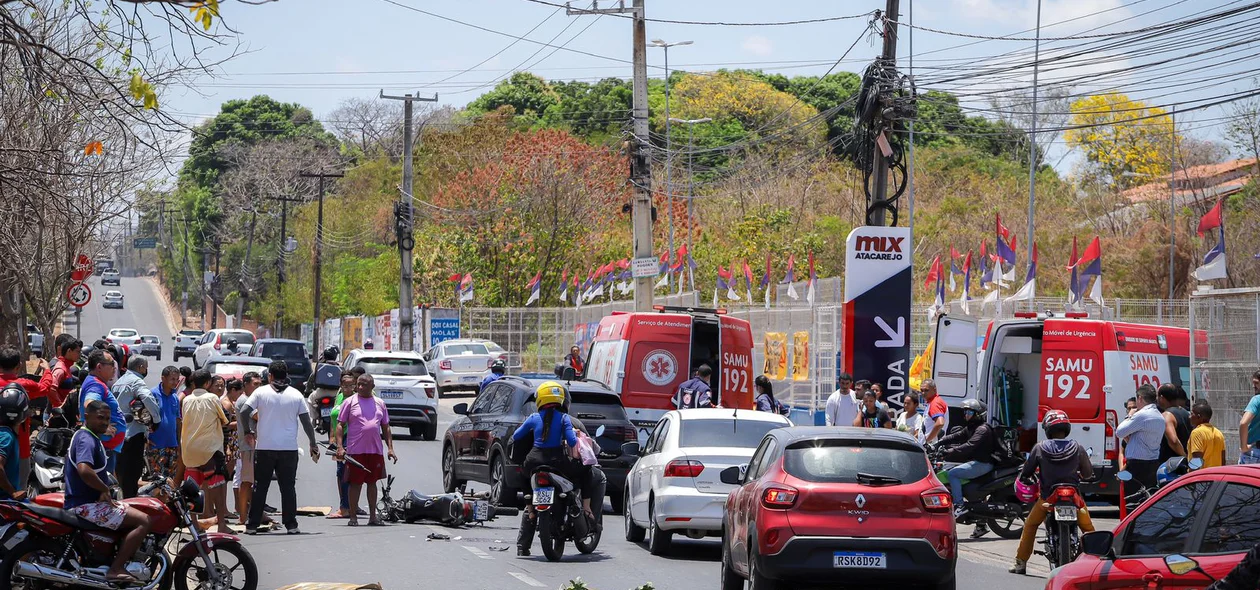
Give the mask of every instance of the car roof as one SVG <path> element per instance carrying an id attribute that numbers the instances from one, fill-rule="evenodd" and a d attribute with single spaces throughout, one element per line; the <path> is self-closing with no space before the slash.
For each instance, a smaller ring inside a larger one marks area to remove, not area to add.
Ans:
<path id="1" fill-rule="evenodd" d="M 217 333 L 247 333 L 253 335 L 253 332 L 245 329 L 237 328 L 218 328 L 210 330 L 210 332 Z"/>
<path id="2" fill-rule="evenodd" d="M 281 343 L 296 344 L 305 345 L 305 343 L 301 341 L 292 339 L 278 338 L 266 338 L 262 339 L 257 339 L 255 343 L 257 344 L 276 343 Z"/>
<path id="3" fill-rule="evenodd" d="M 189 335 L 204 335 L 205 332 L 203 330 L 195 329 L 191 329 L 185 328 L 187 329 L 182 329 L 178 331 L 178 334 Z"/>
<path id="4" fill-rule="evenodd" d="M 220 355 L 212 355 L 207 359 L 206 364 L 215 363 L 247 364 L 252 365 L 266 366 L 273 362 L 270 358 L 250 356 Z"/>
<path id="5" fill-rule="evenodd" d="M 722 419 L 734 418 L 740 420 L 771 422 L 790 424 L 786 417 L 774 413 L 749 410 L 744 410 L 741 414 L 738 410 L 726 408 L 697 408 L 693 409 L 674 410 L 669 413 L 675 414 L 684 421 L 691 420 Z"/>
<path id="6" fill-rule="evenodd" d="M 542 384 L 549 381 L 553 381 L 563 384 L 565 388 L 574 393 L 593 394 L 605 394 L 619 397 L 616 393 L 612 391 L 604 385 L 594 381 L 564 381 L 558 378 L 529 378 L 511 375 L 501 377 L 524 382 L 529 388 L 532 391 Z"/>
<path id="7" fill-rule="evenodd" d="M 349 352 L 352 354 L 356 354 L 364 356 L 368 356 L 386 358 L 401 358 L 417 360 L 422 359 L 423 355 L 421 353 L 410 351 L 397 351 L 378 349 L 369 349 L 357 348 Z"/>
<path id="8" fill-rule="evenodd" d="M 894 429 L 853 427 L 819 426 L 796 426 L 774 431 L 787 445 L 806 440 L 859 439 L 866 439 L 917 444 L 913 438 L 907 434 Z"/>

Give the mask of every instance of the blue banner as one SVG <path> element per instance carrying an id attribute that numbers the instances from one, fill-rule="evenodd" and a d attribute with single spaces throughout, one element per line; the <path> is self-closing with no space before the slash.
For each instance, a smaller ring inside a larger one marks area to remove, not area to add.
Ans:
<path id="1" fill-rule="evenodd" d="M 430 318 L 430 345 L 434 345 L 446 341 L 460 338 L 460 322 L 459 318 Z"/>

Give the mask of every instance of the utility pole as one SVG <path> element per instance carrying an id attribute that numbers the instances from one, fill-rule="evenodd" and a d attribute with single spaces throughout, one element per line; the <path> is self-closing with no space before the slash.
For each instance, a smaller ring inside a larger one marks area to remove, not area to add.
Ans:
<path id="1" fill-rule="evenodd" d="M 282 202 L 280 237 L 280 243 L 277 258 L 277 315 L 275 325 L 275 337 L 283 337 L 283 297 L 281 291 L 285 282 L 285 268 L 286 256 L 291 252 L 288 248 L 287 221 L 287 207 L 289 202 L 298 203 L 303 203 L 303 199 L 292 199 L 283 197 L 268 197 L 273 200 Z"/>
<path id="2" fill-rule="evenodd" d="M 687 240 L 687 246 L 689 254 L 693 248 L 692 241 L 694 233 L 694 199 L 693 184 L 694 174 L 692 166 L 692 153 L 694 149 L 694 125 L 711 122 L 710 117 L 695 119 L 667 119 L 672 122 L 686 125 L 688 129 L 688 156 L 687 160 L 688 172 L 687 197 L 687 227 L 688 231 Z M 689 290 L 694 291 L 694 272 L 688 264 Z"/>
<path id="3" fill-rule="evenodd" d="M 210 297 L 212 305 L 211 314 L 211 329 L 219 328 L 217 322 L 219 297 L 221 285 L 220 278 L 220 263 L 221 247 L 222 241 L 220 237 L 216 236 L 213 240 L 214 270 L 213 279 L 210 286 Z"/>
<path id="4" fill-rule="evenodd" d="M 404 101 L 404 140 L 402 192 L 405 206 L 400 206 L 396 218 L 398 226 L 398 242 L 400 258 L 400 280 L 399 303 L 400 342 L 398 348 L 404 351 L 414 350 L 412 339 L 415 319 L 414 314 L 413 294 L 414 208 L 413 128 L 413 105 L 415 101 L 436 102 L 438 98 L 436 92 L 432 98 L 426 98 L 411 94 L 400 96 L 389 96 L 384 94 L 382 89 L 380 99 L 399 100 Z"/>
<path id="5" fill-rule="evenodd" d="M 668 55 L 670 47 L 688 45 L 694 42 L 689 40 L 671 43 L 666 42 L 660 39 L 651 40 L 651 46 L 663 48 L 664 52 L 665 84 L 666 149 L 665 173 L 666 177 L 666 191 L 669 227 L 668 232 L 667 259 L 669 269 L 674 266 L 675 247 L 674 196 L 672 182 L 672 164 L 673 156 L 671 140 L 670 95 L 670 77 Z M 667 273 L 667 292 L 669 289 L 669 279 L 672 273 Z"/>
<path id="6" fill-rule="evenodd" d="M 1175 201 L 1176 195 L 1176 181 L 1175 176 L 1177 160 L 1176 156 L 1177 140 L 1175 126 L 1176 106 L 1173 105 L 1170 116 L 1171 128 L 1171 142 L 1170 156 L 1171 160 L 1170 173 L 1170 195 L 1169 199 L 1170 215 L 1169 227 L 1170 231 L 1169 246 L 1169 275 L 1168 296 L 1169 300 L 1174 299 L 1175 293 L 1175 233 L 1176 223 L 1175 219 L 1176 207 Z"/>
<path id="7" fill-rule="evenodd" d="M 1027 246 L 1029 254 L 1027 258 L 1027 268 L 1031 268 L 1032 262 L 1032 251 L 1035 241 L 1035 181 L 1037 158 L 1038 90 L 1040 34 L 1042 2 L 1038 0 L 1037 6 L 1035 46 L 1033 69 L 1031 125 L 1029 136 L 1029 188 L 1027 234 Z"/>
<path id="8" fill-rule="evenodd" d="M 629 13 L 633 15 L 633 116 L 632 136 L 628 143 L 631 165 L 630 181 L 635 185 L 635 194 L 630 208 L 633 222 L 633 255 L 635 259 L 654 258 L 652 227 L 654 220 L 652 201 L 652 183 L 650 165 L 649 118 L 647 82 L 646 43 L 646 27 L 644 7 L 644 0 L 632 0 L 632 8 L 626 8 L 624 0 L 618 0 L 615 8 L 599 8 L 599 0 L 593 0 L 591 9 L 574 9 L 566 3 L 566 14 L 571 15 L 622 14 Z M 642 312 L 652 311 L 653 301 L 653 277 L 637 277 L 635 281 L 635 310 Z"/>
<path id="9" fill-rule="evenodd" d="M 345 175 L 338 173 L 300 173 L 299 177 L 319 179 L 316 234 L 314 248 L 314 322 L 312 331 L 313 343 L 313 349 L 318 357 L 319 353 L 321 320 L 322 275 L 322 258 L 323 208 L 325 192 L 325 179 L 330 178 L 340 178 Z"/>
<path id="10" fill-rule="evenodd" d="M 873 163 L 874 188 L 872 194 L 873 205 L 884 205 L 887 196 L 889 165 L 882 146 L 889 146 L 885 132 L 885 127 L 877 127 Z M 899 0 L 887 0 L 884 22 L 883 49 L 880 60 L 886 68 L 893 69 L 896 61 L 897 33 L 896 20 L 899 16 Z M 885 208 L 881 206 L 868 208 L 867 225 L 885 226 Z"/>

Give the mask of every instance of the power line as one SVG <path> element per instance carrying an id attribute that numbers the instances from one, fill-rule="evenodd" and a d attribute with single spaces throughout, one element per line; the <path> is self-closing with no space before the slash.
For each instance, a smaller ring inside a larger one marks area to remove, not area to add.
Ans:
<path id="1" fill-rule="evenodd" d="M 667 24 L 710 26 L 755 27 L 789 26 L 822 23 L 856 19 L 871 16 L 873 11 L 854 15 L 795 20 L 790 21 L 752 22 L 697 21 L 672 19 L 644 18 L 643 21 Z M 533 3 L 548 6 L 563 8 L 568 8 L 568 5 L 544 0 L 525 0 Z M 621 18 L 634 18 L 630 15 L 612 13 Z"/>

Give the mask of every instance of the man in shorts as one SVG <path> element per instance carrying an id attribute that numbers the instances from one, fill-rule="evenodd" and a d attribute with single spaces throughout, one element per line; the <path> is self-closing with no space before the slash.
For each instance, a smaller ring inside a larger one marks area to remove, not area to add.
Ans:
<path id="1" fill-rule="evenodd" d="M 246 440 L 242 423 L 238 418 L 237 423 L 237 432 L 238 452 L 232 486 L 236 491 L 237 511 L 239 515 L 239 524 L 245 525 L 248 517 L 248 507 L 253 495 L 254 473 L 254 447 Z M 242 379 L 244 386 L 243 394 L 235 401 L 235 409 L 238 417 L 249 397 L 261 384 L 261 377 L 259 373 L 251 371 L 243 375 Z"/>
<path id="2" fill-rule="evenodd" d="M 187 476 L 200 486 L 206 498 L 205 516 L 212 513 L 219 532 L 228 534 L 232 532 L 226 521 L 226 467 L 225 462 L 223 428 L 229 423 L 223 411 L 219 394 L 222 390 L 224 379 L 220 376 L 212 376 L 208 370 L 203 369 L 194 372 L 191 379 L 194 390 L 181 401 L 183 424 L 181 439 L 181 455 Z"/>
<path id="3" fill-rule="evenodd" d="M 159 413 L 153 416 L 155 423 L 153 430 L 149 433 L 145 453 L 150 469 L 155 476 L 168 479 L 175 483 L 183 480 L 179 460 L 179 435 L 181 427 L 181 409 L 179 397 L 179 386 L 183 377 L 178 366 L 168 365 L 162 370 L 159 384 L 151 390 L 152 397 L 157 400 L 160 407 Z"/>
<path id="4" fill-rule="evenodd" d="M 83 415 L 84 427 L 75 432 L 70 444 L 66 464 L 64 509 L 101 527 L 125 533 L 113 562 L 105 574 L 106 581 L 112 583 L 133 584 L 138 581 L 126 572 L 124 566 L 137 551 L 152 525 L 149 517 L 135 508 L 119 503 L 111 494 L 112 478 L 107 470 L 107 455 L 101 440 L 111 425 L 111 407 L 103 401 L 93 399 L 85 405 Z"/>
<path id="5" fill-rule="evenodd" d="M 337 461 L 344 461 L 347 454 L 360 465 L 349 464 L 345 469 L 345 477 L 350 485 L 349 491 L 350 509 L 348 526 L 358 526 L 358 504 L 363 485 L 368 486 L 369 527 L 383 525 L 377 514 L 377 481 L 385 477 L 385 450 L 382 446 L 382 437 L 387 445 L 389 459 L 397 462 L 390 430 L 388 413 L 385 403 L 373 395 L 374 379 L 370 374 L 363 374 L 357 378 L 355 390 L 357 394 L 346 399 L 340 408 L 334 437 L 337 442 Z"/>

